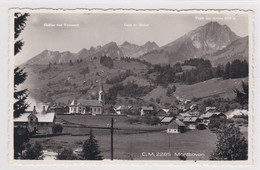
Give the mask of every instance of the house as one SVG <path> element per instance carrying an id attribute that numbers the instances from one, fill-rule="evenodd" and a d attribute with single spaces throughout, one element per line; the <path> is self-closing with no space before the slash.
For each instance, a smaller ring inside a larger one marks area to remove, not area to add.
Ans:
<path id="1" fill-rule="evenodd" d="M 54 112 L 49 113 L 45 110 L 45 106 L 43 106 L 43 108 L 42 112 L 37 113 L 35 105 L 34 108 L 32 112 L 22 114 L 18 117 L 14 119 L 14 126 L 18 126 L 27 127 L 30 133 L 31 132 L 35 132 L 39 130 L 39 129 L 44 130 L 44 133 L 52 133 L 52 128 L 55 123 L 55 121 L 56 117 Z"/>
<path id="2" fill-rule="evenodd" d="M 200 119 L 204 119 L 219 118 L 226 118 L 226 115 L 221 112 L 207 112 L 206 114 L 202 114 L 200 117 Z"/>
<path id="3" fill-rule="evenodd" d="M 160 124 L 161 125 L 167 125 L 173 121 L 174 119 L 174 117 L 166 117 L 165 115 L 165 117 L 161 119 Z"/>
<path id="4" fill-rule="evenodd" d="M 93 100 L 79 99 L 75 99 L 70 103 L 69 108 L 69 114 L 89 114 L 98 115 L 103 114 L 104 110 L 104 97 L 103 82 L 102 85 L 98 94 L 99 95 L 98 100 Z"/>
<path id="5" fill-rule="evenodd" d="M 196 129 L 196 126 L 199 121 L 198 117 L 187 117 L 185 118 L 184 118 L 183 122 L 187 125 L 189 129 Z"/>
<path id="6" fill-rule="evenodd" d="M 174 106 L 169 106 L 171 107 L 168 107 L 164 109 L 160 109 L 157 113 L 156 115 L 161 116 L 169 116 L 178 115 L 178 108 Z"/>
<path id="7" fill-rule="evenodd" d="M 168 125 L 167 129 L 167 133 L 181 133 L 185 132 L 185 124 L 184 124 L 179 120 L 175 120 L 173 121 Z"/>
<path id="8" fill-rule="evenodd" d="M 133 107 L 131 106 L 122 105 L 120 106 L 113 107 L 114 110 L 117 115 L 121 115 L 125 113 L 122 113 L 127 110 L 129 110 Z"/>
<path id="9" fill-rule="evenodd" d="M 184 105 L 179 105 L 178 108 L 180 112 L 184 112 L 185 109 L 186 111 L 186 106 Z"/>
<path id="10" fill-rule="evenodd" d="M 189 108 L 191 109 L 189 110 L 194 110 L 198 107 L 197 104 L 192 104 Z"/>
<path id="11" fill-rule="evenodd" d="M 172 114 L 177 115 L 179 112 L 179 108 L 173 105 L 166 108 L 166 109 L 170 110 L 168 112 Z"/>
<path id="12" fill-rule="evenodd" d="M 210 119 L 217 118 L 221 118 L 226 119 L 226 115 L 221 112 L 208 112 L 205 114 L 203 114 L 199 117 L 205 125 L 208 125 L 210 123 Z"/>
<path id="13" fill-rule="evenodd" d="M 64 105 L 58 104 L 60 105 L 55 104 L 50 107 L 48 107 L 47 111 L 50 112 L 55 112 L 57 114 L 65 114 L 69 113 L 69 107 L 67 105 L 63 104 Z"/>
<path id="14" fill-rule="evenodd" d="M 178 106 L 179 110 L 179 112 L 184 113 L 190 110 L 190 107 L 187 106 L 187 104 L 182 104 Z"/>
<path id="15" fill-rule="evenodd" d="M 206 107 L 205 109 L 205 113 L 210 112 L 215 112 L 216 111 L 216 107 Z"/>
<path id="16" fill-rule="evenodd" d="M 187 104 L 191 103 L 191 100 L 185 100 L 185 102 L 183 103 Z"/>
<path id="17" fill-rule="evenodd" d="M 70 105 L 69 114 L 89 114 L 98 115 L 103 113 L 103 105 L 97 100 L 92 100 L 78 99 L 74 99 L 71 103 Z"/>
<path id="18" fill-rule="evenodd" d="M 180 113 L 179 115 L 183 117 L 184 118 L 188 117 L 192 117 L 192 114 L 191 116 L 189 112 L 186 113 Z"/>
<path id="19" fill-rule="evenodd" d="M 149 106 L 148 107 L 144 106 L 142 106 L 141 109 L 141 116 L 145 115 L 146 114 L 150 114 L 154 111 L 153 107 Z"/>
<path id="20" fill-rule="evenodd" d="M 177 120 L 183 121 L 184 119 L 185 118 L 181 115 L 179 115 L 176 117 L 176 121 Z"/>
<path id="21" fill-rule="evenodd" d="M 168 116 L 168 110 L 166 109 L 161 109 L 155 114 L 158 116 Z"/>
<path id="22" fill-rule="evenodd" d="M 193 117 L 199 117 L 200 116 L 200 112 L 198 111 L 189 111 L 188 113 Z"/>

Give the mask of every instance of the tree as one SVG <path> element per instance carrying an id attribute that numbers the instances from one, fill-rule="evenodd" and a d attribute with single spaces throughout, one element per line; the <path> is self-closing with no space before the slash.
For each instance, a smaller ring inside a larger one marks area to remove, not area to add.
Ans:
<path id="1" fill-rule="evenodd" d="M 156 98 L 156 101 L 159 105 L 160 103 L 160 98 Z"/>
<path id="2" fill-rule="evenodd" d="M 238 127 L 237 127 L 233 124 L 229 124 L 217 131 L 217 137 L 216 150 L 214 150 L 210 157 L 211 160 L 247 160 L 248 158 L 248 142 L 240 131 Z"/>
<path id="3" fill-rule="evenodd" d="M 73 149 L 63 149 L 65 150 L 61 150 L 63 151 L 59 153 L 56 157 L 57 160 L 77 160 L 78 159 L 77 155 L 74 154 L 72 150 Z"/>
<path id="4" fill-rule="evenodd" d="M 223 79 L 229 79 L 230 77 L 230 69 L 231 65 L 230 62 L 228 62 L 225 67 L 224 76 L 223 74 Z"/>
<path id="5" fill-rule="evenodd" d="M 238 89 L 233 90 L 236 95 L 235 102 L 236 100 L 239 104 L 243 105 L 247 105 L 248 104 L 249 90 L 248 84 L 247 84 L 242 81 L 242 87 L 243 91 L 239 91 Z"/>
<path id="6" fill-rule="evenodd" d="M 95 138 L 95 137 L 92 132 L 92 129 L 90 129 L 90 132 L 89 139 L 86 140 L 83 145 L 82 154 L 83 159 L 88 160 L 102 160 L 102 155 L 101 157 L 100 152 L 98 148 L 99 148 L 97 141 Z"/>
<path id="7" fill-rule="evenodd" d="M 26 102 L 26 100 L 28 96 L 27 92 L 28 90 L 26 89 L 18 91 L 17 88 L 18 85 L 22 84 L 25 80 L 27 76 L 27 74 L 23 71 L 25 70 L 18 67 L 17 66 L 14 70 L 14 96 L 15 100 L 14 107 L 14 115 L 13 115 L 15 118 L 20 116 L 20 114 L 24 113 L 26 109 L 27 109 L 29 105 Z M 15 13 L 15 19 L 14 24 L 15 22 L 14 35 L 15 40 L 14 49 L 14 55 L 15 55 L 20 52 L 24 43 L 22 40 L 23 39 L 17 40 L 17 39 L 24 28 L 25 28 L 26 24 L 27 18 L 29 15 L 28 13 L 23 14 L 19 13 Z"/>
<path id="8" fill-rule="evenodd" d="M 25 89 L 18 91 L 17 88 L 18 85 L 23 83 L 25 80 L 27 76 L 27 75 L 24 71 L 24 69 L 19 69 L 21 68 L 17 67 L 14 70 L 14 96 L 15 100 L 14 107 L 14 118 L 19 117 L 21 113 L 22 115 L 28 107 L 29 106 L 26 101 L 26 100 L 28 96 L 27 91 L 29 90 Z"/>
<path id="9" fill-rule="evenodd" d="M 14 159 L 19 159 L 21 155 L 23 150 L 24 150 L 24 144 L 28 142 L 29 140 L 29 133 L 27 128 L 20 127 L 16 127 L 15 129 L 14 127 Z"/>
<path id="10" fill-rule="evenodd" d="M 42 147 L 40 143 L 37 142 L 33 144 L 33 145 L 29 143 L 26 145 L 26 149 L 24 154 L 22 155 L 22 159 L 36 160 L 40 160 L 44 157 L 42 157 L 43 152 L 42 151 Z"/>
<path id="11" fill-rule="evenodd" d="M 52 129 L 53 134 L 60 133 L 62 133 L 63 127 L 59 124 L 57 124 L 53 126 Z"/>

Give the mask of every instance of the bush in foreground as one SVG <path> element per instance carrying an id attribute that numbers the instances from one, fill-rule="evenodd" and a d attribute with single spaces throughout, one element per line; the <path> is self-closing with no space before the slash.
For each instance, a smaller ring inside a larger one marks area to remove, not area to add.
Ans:
<path id="1" fill-rule="evenodd" d="M 44 157 L 42 157 L 43 153 L 42 151 L 42 147 L 40 143 L 37 142 L 33 144 L 33 145 L 29 143 L 26 145 L 24 153 L 22 155 L 22 159 L 36 160 L 40 160 Z"/>
<path id="2" fill-rule="evenodd" d="M 210 157 L 210 160 L 247 160 L 248 158 L 248 142 L 240 131 L 240 129 L 233 124 L 232 124 L 225 126 L 217 131 L 217 141 L 216 148 L 213 152 Z"/>
<path id="3" fill-rule="evenodd" d="M 63 149 L 62 152 L 59 153 L 56 158 L 58 160 L 77 160 L 78 159 L 77 155 L 73 153 L 72 149 Z"/>

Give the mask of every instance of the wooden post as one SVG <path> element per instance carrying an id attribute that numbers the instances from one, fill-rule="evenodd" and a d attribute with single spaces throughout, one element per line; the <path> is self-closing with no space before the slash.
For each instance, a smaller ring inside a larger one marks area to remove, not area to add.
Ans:
<path id="1" fill-rule="evenodd" d="M 114 120 L 115 119 L 111 118 L 111 160 L 113 160 L 113 126 Z"/>
<path id="2" fill-rule="evenodd" d="M 169 151 L 170 149 L 170 145 L 171 147 L 170 141 L 171 143 L 170 138 L 170 133 L 168 133 L 169 135 Z"/>

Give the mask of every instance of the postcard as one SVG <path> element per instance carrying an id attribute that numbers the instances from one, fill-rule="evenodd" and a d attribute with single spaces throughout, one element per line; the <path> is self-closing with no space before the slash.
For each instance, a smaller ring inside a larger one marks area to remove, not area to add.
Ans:
<path id="1" fill-rule="evenodd" d="M 154 164 L 183 165 L 187 164 L 226 165 L 252 165 L 252 100 L 253 12 L 241 10 L 171 10 L 85 9 L 64 10 L 60 9 L 9 9 L 9 70 L 9 99 L 10 103 L 9 122 L 9 161 L 15 164 L 121 164 Z"/>

